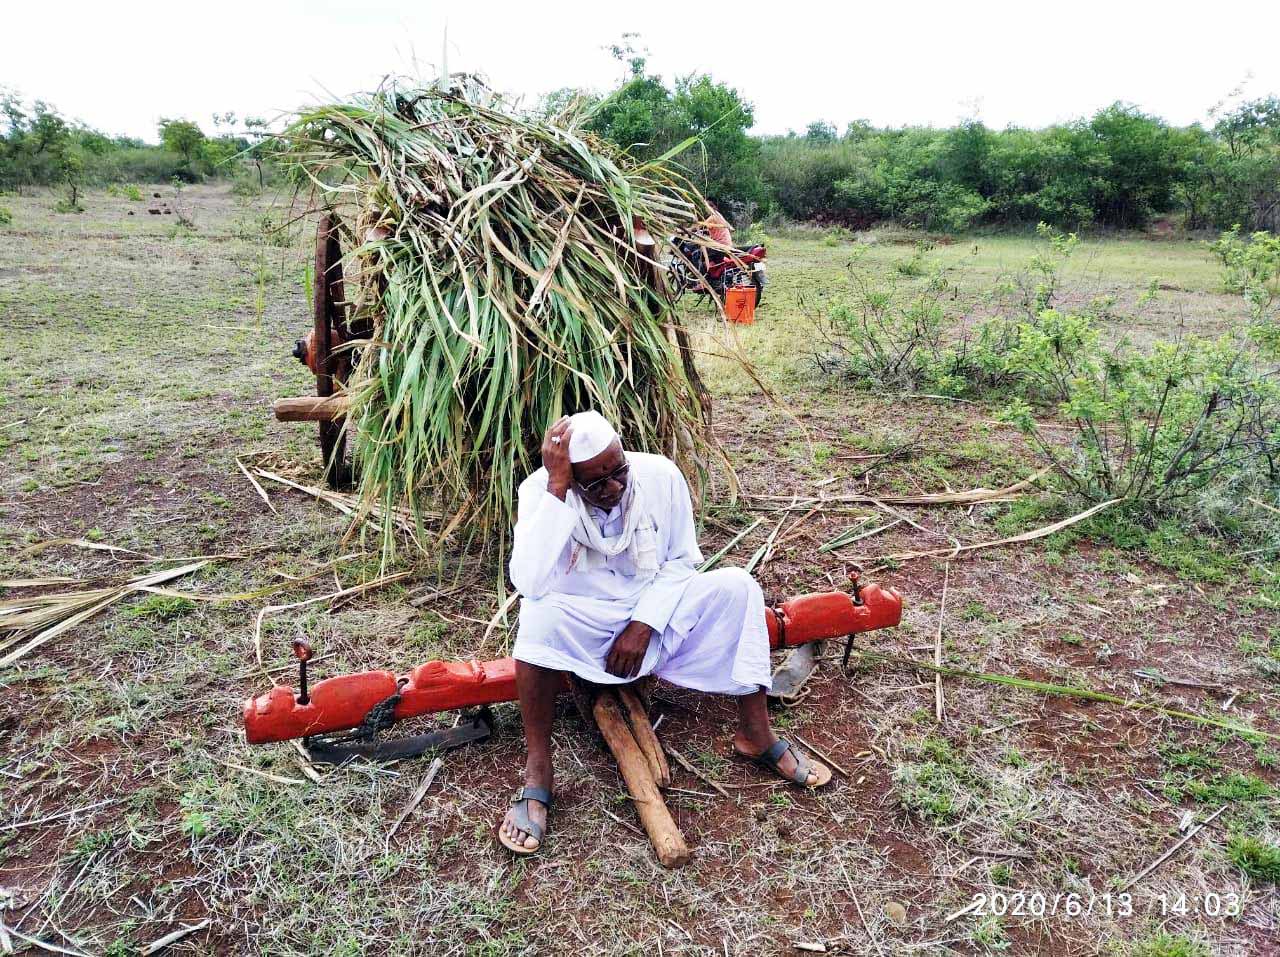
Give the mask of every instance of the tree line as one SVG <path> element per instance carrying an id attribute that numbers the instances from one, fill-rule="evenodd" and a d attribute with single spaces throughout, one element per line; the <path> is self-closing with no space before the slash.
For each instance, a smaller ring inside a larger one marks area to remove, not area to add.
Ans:
<path id="1" fill-rule="evenodd" d="M 1139 228 L 1166 216 L 1188 229 L 1224 229 L 1240 223 L 1247 231 L 1280 231 L 1280 98 L 1268 95 L 1219 111 L 1211 123 L 1179 127 L 1120 102 L 1083 119 L 1037 129 L 992 129 L 974 118 L 948 128 L 920 127 L 878 128 L 859 120 L 841 132 L 822 120 L 785 136 L 751 136 L 755 109 L 738 91 L 705 75 L 682 76 L 670 84 L 647 71 L 645 58 L 628 45 L 611 49 L 627 71 L 617 88 L 605 95 L 565 89 L 546 97 L 539 108 L 551 114 L 575 104 L 590 130 L 643 160 L 661 157 L 691 138 L 695 142 L 670 160 L 739 224 L 769 217 L 863 227 L 885 221 L 950 233 L 983 226 L 1015 227 L 1045 222 L 1061 228 Z M 195 181 L 211 176 L 241 173 L 254 164 L 260 186 L 264 149 L 250 151 L 267 133 L 263 120 L 215 113 L 212 136 L 188 119 L 162 119 L 156 147 L 130 137 L 113 137 L 62 117 L 55 108 L 39 100 L 27 108 L 15 93 L 0 90 L 0 190 L 57 185 L 70 191 L 115 182 Z"/>
<path id="2" fill-rule="evenodd" d="M 1228 228 L 1240 223 L 1250 231 L 1280 228 L 1280 99 L 1270 97 L 1241 104 L 1208 126 L 1175 127 L 1128 104 L 1114 103 L 1086 119 L 1039 129 L 991 129 L 974 119 L 947 129 L 912 127 L 885 130 L 854 122 L 840 137 L 828 124 L 812 123 L 805 134 L 759 140 L 761 173 L 773 207 L 793 219 L 831 221 L 857 227 L 888 220 L 950 233 L 981 225 L 1019 226 L 1046 222 L 1068 230 L 1085 227 L 1140 228 L 1161 217 L 1173 217 L 1188 229 Z"/>
<path id="3" fill-rule="evenodd" d="M 12 191 L 37 186 L 64 188 L 72 205 L 84 187 L 120 183 L 192 182 L 243 171 L 243 164 L 236 162 L 266 135 L 267 122 L 257 118 L 240 119 L 233 113 L 213 114 L 214 134 L 206 134 L 199 124 L 188 119 L 161 119 L 157 129 L 158 145 L 149 144 L 138 138 L 108 135 L 83 123 L 66 120 L 54 106 L 38 99 L 28 106 L 15 92 L 0 89 L 0 190 Z"/>
<path id="4" fill-rule="evenodd" d="M 877 128 L 864 121 L 851 123 L 842 134 L 822 120 L 785 136 L 750 137 L 754 108 L 739 92 L 702 74 L 679 78 L 670 86 L 646 71 L 646 59 L 628 44 L 609 48 L 628 71 L 618 88 L 603 97 L 578 93 L 591 112 L 589 128 L 643 160 L 661 156 L 691 136 L 699 141 L 674 160 L 711 200 L 740 222 L 769 216 L 863 227 L 885 220 L 949 233 L 979 226 L 1032 226 L 1044 222 L 1067 230 L 1085 227 L 1140 228 L 1161 217 L 1176 217 L 1188 229 L 1228 228 L 1239 223 L 1249 231 L 1280 231 L 1280 98 L 1268 96 L 1218 110 L 1211 125 L 1174 126 L 1129 104 L 1115 103 L 1086 118 L 1038 129 L 991 129 L 975 118 L 944 129 L 929 127 Z M 575 91 L 561 91 L 549 98 L 549 107 L 564 105 Z"/>

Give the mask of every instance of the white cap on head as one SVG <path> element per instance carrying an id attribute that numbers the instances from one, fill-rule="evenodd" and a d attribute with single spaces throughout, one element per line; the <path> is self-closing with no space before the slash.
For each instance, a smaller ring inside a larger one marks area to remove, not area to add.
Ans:
<path id="1" fill-rule="evenodd" d="M 599 413 L 593 410 L 577 413 L 569 417 L 569 423 L 572 431 L 569 446 L 569 458 L 571 463 L 578 463 L 586 461 L 604 452 L 615 440 L 619 440 L 618 434 L 611 424 Z"/>

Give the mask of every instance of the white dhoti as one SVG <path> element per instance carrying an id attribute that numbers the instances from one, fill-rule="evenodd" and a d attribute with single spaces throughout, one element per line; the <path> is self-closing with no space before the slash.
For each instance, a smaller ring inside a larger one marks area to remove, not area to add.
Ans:
<path id="1" fill-rule="evenodd" d="M 666 627 L 652 639 L 638 676 L 653 675 L 678 686 L 705 692 L 739 695 L 770 687 L 771 674 L 764 600 L 758 583 L 743 569 L 730 568 L 693 575 L 689 580 Z M 604 665 L 614 639 L 632 619 L 633 607 L 626 603 L 552 593 L 540 599 L 524 599 L 521 604 L 517 638 L 513 653 L 515 659 L 544 667 L 572 672 L 587 681 L 604 684 L 630 681 L 607 673 Z"/>
<path id="2" fill-rule="evenodd" d="M 648 624 L 654 632 L 639 675 L 654 675 L 677 685 L 704 692 L 743 694 L 770 687 L 771 675 L 764 601 L 758 583 L 743 569 L 725 569 L 698 574 L 702 556 L 697 544 L 689 490 L 675 464 L 660 456 L 629 452 L 630 481 L 641 483 L 641 500 L 654 526 L 659 567 L 656 574 L 640 575 L 627 553 L 584 563 L 573 537 L 581 516 L 579 509 L 548 493 L 546 471 L 535 472 L 520 487 L 519 513 L 510 568 L 512 581 L 522 596 L 514 657 L 523 662 L 573 673 L 586 680 L 603 684 L 628 681 L 609 674 L 604 666 L 614 639 L 632 620 Z M 617 507 L 609 513 L 598 512 L 593 519 L 604 536 L 621 532 L 625 517 Z"/>

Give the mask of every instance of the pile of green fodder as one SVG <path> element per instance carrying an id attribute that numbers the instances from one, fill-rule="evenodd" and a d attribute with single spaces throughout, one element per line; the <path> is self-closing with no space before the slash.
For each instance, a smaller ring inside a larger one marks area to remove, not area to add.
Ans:
<path id="1" fill-rule="evenodd" d="M 454 77 L 445 85 L 411 90 L 388 85 L 371 96 L 303 111 L 284 134 L 288 161 L 315 186 L 317 200 L 340 213 L 346 234 L 344 265 L 356 316 L 373 331 L 360 347 L 348 388 L 353 400 L 354 462 L 363 503 L 388 515 L 406 506 L 418 519 L 423 541 L 458 528 L 500 545 L 514 521 L 515 491 L 521 479 L 539 466 L 542 433 L 559 415 L 595 408 L 618 426 L 629 449 L 664 453 L 678 462 L 696 490 L 702 489 L 715 448 L 708 428 L 709 404 L 670 298 L 645 277 L 654 264 L 636 247 L 637 222 L 659 241 L 707 217 L 707 202 L 690 184 L 659 161 L 640 164 L 579 128 L 571 115 L 543 118 L 517 113 L 475 79 Z M 393 547 L 393 528 L 385 526 L 384 549 Z"/>

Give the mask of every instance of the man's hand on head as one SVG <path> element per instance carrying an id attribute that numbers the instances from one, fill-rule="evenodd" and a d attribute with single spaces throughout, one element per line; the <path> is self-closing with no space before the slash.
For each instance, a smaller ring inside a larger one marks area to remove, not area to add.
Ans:
<path id="1" fill-rule="evenodd" d="M 615 639 L 606 660 L 606 672 L 620 678 L 631 678 L 636 676 L 640 670 L 654 631 L 649 625 L 636 621 L 631 621 Z"/>
<path id="2" fill-rule="evenodd" d="M 546 431 L 541 449 L 543 466 L 548 471 L 548 491 L 563 501 L 573 479 L 573 473 L 569 455 L 569 444 L 572 432 L 568 416 L 563 416 Z"/>

